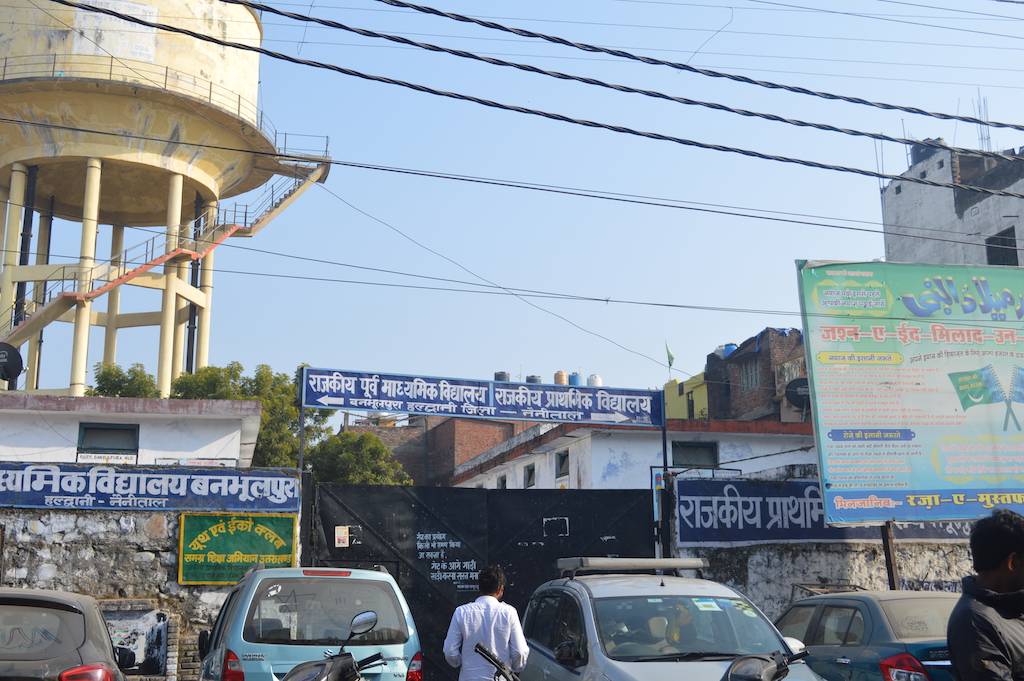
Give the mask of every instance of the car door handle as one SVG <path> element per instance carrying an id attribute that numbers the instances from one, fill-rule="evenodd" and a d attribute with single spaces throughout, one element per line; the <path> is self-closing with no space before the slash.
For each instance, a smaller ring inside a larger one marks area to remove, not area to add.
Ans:
<path id="1" fill-rule="evenodd" d="M 835 663 L 843 665 L 847 665 L 851 664 L 851 660 L 849 658 L 845 657 L 839 657 L 834 660 Z"/>

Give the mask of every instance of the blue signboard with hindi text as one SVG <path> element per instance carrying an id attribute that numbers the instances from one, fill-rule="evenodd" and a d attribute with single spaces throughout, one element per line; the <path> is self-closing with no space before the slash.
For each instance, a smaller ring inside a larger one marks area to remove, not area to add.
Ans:
<path id="1" fill-rule="evenodd" d="M 658 391 L 582 386 L 552 385 L 397 375 L 325 369 L 305 368 L 303 372 L 302 399 L 304 407 L 364 410 L 495 419 L 658 426 L 663 424 L 662 398 Z"/>
<path id="2" fill-rule="evenodd" d="M 742 544 L 812 542 L 881 542 L 881 535 L 877 527 L 853 527 L 839 528 L 826 525 L 823 501 L 818 480 L 778 481 L 730 479 L 680 479 L 676 480 L 677 504 L 677 541 L 680 546 L 715 546 Z M 895 538 L 905 541 L 949 541 L 966 542 L 970 536 L 971 522 L 898 522 L 894 524 Z"/>
<path id="3" fill-rule="evenodd" d="M 300 507 L 300 487 L 297 473 L 278 470 L 241 470 L 222 468 L 168 468 L 95 466 L 72 464 L 43 464 L 0 462 L 0 507 L 47 508 L 58 510 L 146 511 L 185 510 L 276 512 L 297 512 Z"/>

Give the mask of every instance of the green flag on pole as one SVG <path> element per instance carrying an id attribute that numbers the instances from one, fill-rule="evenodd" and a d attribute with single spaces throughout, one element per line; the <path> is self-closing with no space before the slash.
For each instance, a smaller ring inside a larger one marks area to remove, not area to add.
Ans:
<path id="1" fill-rule="evenodd" d="M 666 342 L 665 346 L 667 358 L 667 362 L 670 369 L 672 368 L 675 358 L 669 347 Z"/>

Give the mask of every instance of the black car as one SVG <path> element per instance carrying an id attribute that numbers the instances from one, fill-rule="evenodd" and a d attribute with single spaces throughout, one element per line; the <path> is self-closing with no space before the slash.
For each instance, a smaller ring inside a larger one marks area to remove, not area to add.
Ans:
<path id="1" fill-rule="evenodd" d="M 125 648 L 114 648 L 101 612 L 95 600 L 87 596 L 54 591 L 0 588 L 0 678 L 9 681 L 125 681 L 120 669 L 134 666 L 134 652 Z"/>

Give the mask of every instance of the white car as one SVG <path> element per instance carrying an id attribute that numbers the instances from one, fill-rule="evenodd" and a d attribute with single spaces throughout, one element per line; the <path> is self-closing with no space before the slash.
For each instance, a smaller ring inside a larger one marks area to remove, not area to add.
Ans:
<path id="1" fill-rule="evenodd" d="M 543 584 L 532 596 L 524 618 L 524 630 L 531 652 L 521 679 L 527 681 L 720 681 L 732 662 L 740 656 L 780 652 L 789 660 L 804 649 L 800 642 L 783 638 L 771 622 L 742 595 L 723 585 L 705 580 L 653 574 L 624 574 L 636 571 L 692 569 L 701 564 L 692 560 L 574 558 L 559 561 L 559 568 L 570 576 Z M 804 662 L 792 661 L 787 679 L 794 681 L 822 681 Z"/>

